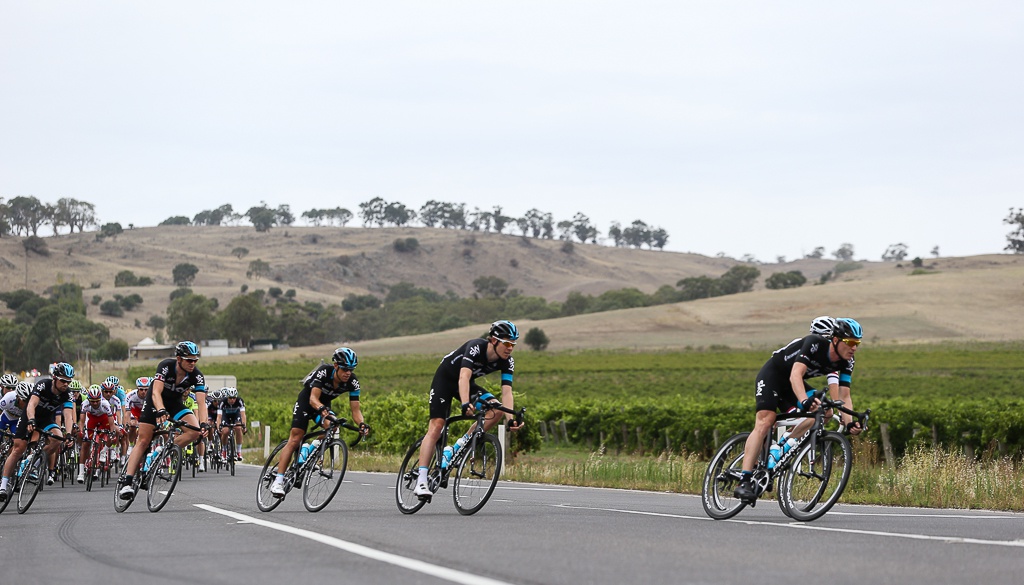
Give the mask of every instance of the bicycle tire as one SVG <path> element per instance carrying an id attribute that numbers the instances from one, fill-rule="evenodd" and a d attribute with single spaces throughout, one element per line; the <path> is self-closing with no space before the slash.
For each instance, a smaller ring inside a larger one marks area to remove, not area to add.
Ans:
<path id="1" fill-rule="evenodd" d="M 459 460 L 453 487 L 453 499 L 456 509 L 463 515 L 471 515 L 476 513 L 486 504 L 493 492 L 500 476 L 503 460 L 502 450 L 497 438 L 489 433 L 483 433 L 464 447 L 466 451 Z"/>
<path id="2" fill-rule="evenodd" d="M 336 438 L 327 443 L 320 443 L 317 452 L 310 455 L 313 461 L 307 461 L 305 475 L 303 483 L 303 504 L 308 511 L 314 513 L 320 511 L 329 504 L 342 484 L 347 466 L 348 453 L 347 444 L 342 440 Z"/>
<path id="3" fill-rule="evenodd" d="M 397 506 L 403 514 L 412 514 L 418 511 L 426 504 L 426 500 L 421 500 L 413 494 L 418 480 L 418 460 L 422 437 L 410 446 L 404 458 L 398 474 L 395 493 Z M 435 455 L 427 468 L 434 466 Z"/>
<path id="4" fill-rule="evenodd" d="M 264 465 L 258 480 L 256 494 L 257 505 L 260 511 L 265 512 L 273 511 L 284 499 L 283 497 L 279 498 L 271 494 L 270 487 L 275 480 L 277 475 L 277 469 L 279 464 L 281 451 L 288 442 L 283 440 L 271 453 Z"/>
<path id="5" fill-rule="evenodd" d="M 791 517 L 796 520 L 806 522 L 819 518 L 830 510 L 841 496 L 848 482 L 852 467 L 852 447 L 848 439 L 840 433 L 830 431 L 823 434 L 815 441 L 809 441 L 801 450 L 791 466 L 786 472 L 782 489 Z"/>
<path id="6" fill-rule="evenodd" d="M 712 519 L 721 520 L 731 518 L 740 512 L 747 504 L 733 495 L 734 488 L 740 483 L 743 453 L 749 432 L 745 432 L 733 436 L 726 440 L 716 453 L 709 464 L 704 476 L 702 484 L 702 503 L 705 511 Z"/>
<path id="7" fill-rule="evenodd" d="M 235 452 L 236 449 L 233 432 L 234 433 L 233 427 L 229 432 L 227 451 L 228 461 L 227 465 L 231 476 L 235 476 L 235 465 L 236 467 Z"/>
<path id="8" fill-rule="evenodd" d="M 66 456 L 63 447 L 57 456 L 56 469 L 60 477 L 61 485 L 63 489 L 65 486 L 65 468 L 64 464 L 66 460 Z"/>
<path id="9" fill-rule="evenodd" d="M 45 459 L 41 457 L 36 453 L 30 454 L 30 460 L 25 466 L 21 480 L 21 487 L 18 497 L 18 513 L 23 514 L 28 511 L 42 487 L 42 485 L 46 480 L 46 475 L 48 472 Z M 36 477 L 35 481 L 31 480 L 33 468 L 35 469 Z"/>
<path id="10" fill-rule="evenodd" d="M 147 505 L 150 512 L 159 512 L 169 500 L 182 473 L 183 449 L 175 443 L 169 441 L 163 449 L 159 458 L 154 458 L 147 473 Z"/>
<path id="11" fill-rule="evenodd" d="M 114 490 L 114 507 L 116 512 L 122 513 L 129 508 L 137 496 L 141 485 L 141 479 L 143 475 L 140 468 L 133 477 L 133 485 L 135 496 L 127 500 L 122 499 L 119 493 L 125 471 L 123 469 Z"/>

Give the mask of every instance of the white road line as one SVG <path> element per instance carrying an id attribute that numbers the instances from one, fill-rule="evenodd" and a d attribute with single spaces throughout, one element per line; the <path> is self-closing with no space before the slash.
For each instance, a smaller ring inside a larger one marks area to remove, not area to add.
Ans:
<path id="1" fill-rule="evenodd" d="M 731 519 L 720 521 L 734 523 L 806 530 L 831 532 L 921 540 L 935 541 L 953 544 L 972 544 L 1024 548 L 1024 541 L 1020 540 L 1006 541 L 979 539 L 970 538 L 876 531 L 837 528 L 818 526 L 802 523 L 782 523 Z M 611 512 L 691 520 L 715 521 L 707 517 L 693 516 L 620 509 L 589 507 L 565 505 L 551 505 L 553 507 Z"/>
<path id="2" fill-rule="evenodd" d="M 836 515 L 841 516 L 871 516 L 894 517 L 923 518 L 945 518 L 968 519 L 1005 519 L 1020 520 L 1024 519 L 1024 515 L 981 515 L 959 514 L 928 514 L 922 513 L 918 514 L 908 513 L 874 513 L 844 512 L 830 511 L 827 515 L 832 516 Z"/>
<path id="3" fill-rule="evenodd" d="M 271 522 L 250 516 L 204 504 L 193 504 L 200 509 L 234 518 L 241 522 L 253 524 L 298 536 L 358 555 L 456 583 L 468 585 L 511 585 L 506 582 L 475 575 L 377 550 L 361 545 L 311 531 Z"/>
<path id="4" fill-rule="evenodd" d="M 565 492 L 572 492 L 572 489 L 564 488 L 546 488 L 524 487 L 515 487 L 509 486 L 497 485 L 496 489 L 512 490 L 535 491 L 542 491 Z"/>

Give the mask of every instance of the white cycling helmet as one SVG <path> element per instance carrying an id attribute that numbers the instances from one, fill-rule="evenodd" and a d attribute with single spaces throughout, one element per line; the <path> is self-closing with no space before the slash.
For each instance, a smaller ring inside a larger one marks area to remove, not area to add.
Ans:
<path id="1" fill-rule="evenodd" d="M 810 333 L 819 335 L 826 338 L 831 338 L 835 325 L 835 319 L 829 316 L 819 316 L 812 321 L 810 328 Z"/>
<path id="2" fill-rule="evenodd" d="M 17 383 L 16 388 L 16 395 L 19 400 L 23 400 L 27 401 L 31 394 L 32 386 L 30 383 L 22 381 Z"/>
<path id="3" fill-rule="evenodd" d="M 17 375 L 11 373 L 7 373 L 0 376 L 0 387 L 2 387 L 8 391 L 15 388 L 18 384 L 21 381 Z"/>

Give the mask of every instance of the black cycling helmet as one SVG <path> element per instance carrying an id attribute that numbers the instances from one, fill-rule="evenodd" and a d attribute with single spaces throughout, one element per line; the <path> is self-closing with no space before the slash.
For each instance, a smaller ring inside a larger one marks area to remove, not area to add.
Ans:
<path id="1" fill-rule="evenodd" d="M 336 349 L 332 357 L 333 362 L 340 368 L 350 370 L 354 370 L 358 364 L 358 360 L 355 352 L 347 347 L 341 347 Z"/>
<path id="2" fill-rule="evenodd" d="M 517 328 L 511 321 L 505 320 L 500 320 L 492 323 L 489 333 L 489 336 L 503 340 L 516 341 L 520 335 Z"/>
<path id="3" fill-rule="evenodd" d="M 51 369 L 51 373 L 54 378 L 59 378 L 69 380 L 73 379 L 75 375 L 75 369 L 68 363 L 64 362 L 60 362 L 53 365 Z"/>
<path id="4" fill-rule="evenodd" d="M 852 339 L 863 339 L 863 331 L 861 326 L 856 320 L 848 318 L 838 318 L 835 322 L 835 326 L 833 334 L 834 337 Z"/>
<path id="5" fill-rule="evenodd" d="M 182 341 L 177 344 L 175 350 L 175 357 L 199 357 L 200 353 L 199 347 L 194 342 L 188 341 Z"/>

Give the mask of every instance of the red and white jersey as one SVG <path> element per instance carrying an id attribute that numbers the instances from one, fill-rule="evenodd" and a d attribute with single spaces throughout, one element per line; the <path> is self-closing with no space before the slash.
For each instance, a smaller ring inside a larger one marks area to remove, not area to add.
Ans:
<path id="1" fill-rule="evenodd" d="M 128 408 L 137 419 L 138 413 L 142 412 L 142 409 L 145 405 L 145 400 L 138 394 L 138 390 L 131 390 L 125 398 L 125 402 Z"/>
<path id="2" fill-rule="evenodd" d="M 111 416 L 115 413 L 110 403 L 105 399 L 101 399 L 100 403 L 96 407 L 88 401 L 84 401 L 82 407 L 82 412 L 91 417 L 96 417 Z"/>
<path id="3" fill-rule="evenodd" d="M 103 400 L 108 402 L 113 412 L 118 412 L 122 410 L 122 405 L 119 397 L 115 394 L 108 399 L 104 398 Z"/>

